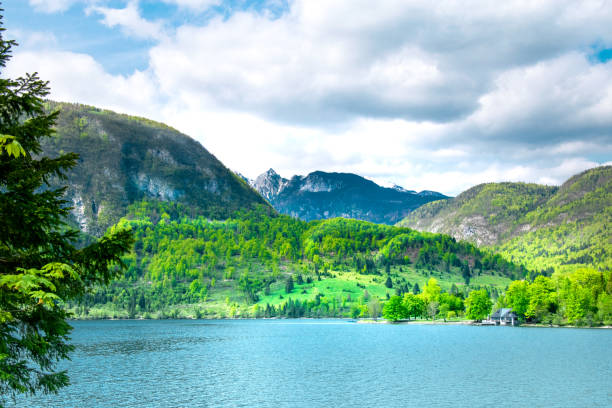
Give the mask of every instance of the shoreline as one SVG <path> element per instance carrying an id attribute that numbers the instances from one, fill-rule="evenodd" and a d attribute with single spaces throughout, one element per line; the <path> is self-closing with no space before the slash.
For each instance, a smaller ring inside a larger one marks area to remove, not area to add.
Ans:
<path id="1" fill-rule="evenodd" d="M 468 320 L 454 321 L 433 320 L 404 320 L 393 322 L 386 320 L 382 319 L 378 320 L 366 319 L 361 319 L 356 321 L 356 323 L 361 324 L 385 324 L 404 325 L 408 325 L 412 324 L 414 325 L 418 324 L 423 325 L 475 325 L 472 321 Z"/>
<path id="2" fill-rule="evenodd" d="M 514 326 L 492 326 L 482 325 L 470 320 L 451 321 L 435 320 L 405 320 L 393 322 L 383 319 L 374 320 L 370 318 L 366 319 L 338 318 L 331 317 L 327 318 L 314 318 L 310 317 L 292 318 L 283 318 L 273 317 L 271 318 L 202 318 L 198 319 L 194 318 L 178 318 L 156 319 L 134 318 L 106 318 L 84 319 L 67 319 L 69 321 L 151 321 L 174 320 L 198 320 L 207 321 L 230 320 L 242 321 L 243 320 L 292 320 L 296 321 L 303 320 L 315 321 L 320 320 L 331 320 L 344 321 L 348 323 L 365 324 L 379 324 L 402 325 L 429 325 L 452 326 L 471 326 L 494 327 L 512 327 Z M 556 325 L 550 325 L 530 323 L 526 323 L 514 327 L 535 328 L 587 329 L 612 329 L 612 325 L 594 326 Z"/>

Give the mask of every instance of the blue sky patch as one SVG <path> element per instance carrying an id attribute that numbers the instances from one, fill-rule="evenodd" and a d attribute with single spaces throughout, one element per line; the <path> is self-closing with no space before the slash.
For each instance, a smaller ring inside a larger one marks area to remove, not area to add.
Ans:
<path id="1" fill-rule="evenodd" d="M 20 33 L 29 33 L 33 32 L 52 33 L 57 41 L 55 44 L 49 41 L 49 47 L 53 46 L 62 50 L 92 55 L 110 74 L 129 74 L 138 69 L 145 69 L 148 64 L 148 51 L 153 44 L 150 40 L 135 39 L 128 37 L 121 32 L 119 28 L 109 28 L 100 23 L 101 15 L 94 13 L 86 14 L 83 5 L 74 5 L 66 11 L 52 14 L 34 11 L 24 0 L 23 2 L 13 2 L 10 7 L 5 7 L 4 22 L 9 37 L 13 32 Z"/>
<path id="2" fill-rule="evenodd" d="M 135 70 L 145 70 L 148 66 L 148 53 L 151 47 L 155 45 L 156 40 L 131 37 L 123 33 L 120 27 L 109 28 L 101 23 L 103 16 L 94 12 L 87 13 L 87 5 L 80 2 L 74 4 L 65 11 L 54 13 L 37 12 L 26 0 L 5 5 L 4 22 L 9 38 L 12 33 L 52 33 L 58 43 L 49 45 L 62 50 L 92 55 L 110 74 L 130 75 Z M 165 28 L 171 31 L 185 24 L 203 26 L 215 17 L 222 16 L 227 19 L 237 12 L 246 11 L 265 13 L 272 19 L 279 18 L 290 9 L 287 0 L 235 0 L 225 1 L 202 12 L 179 8 L 175 5 L 156 0 L 141 0 L 138 4 L 140 15 L 148 21 L 162 21 Z M 99 5 L 104 7 L 122 9 L 129 3 L 124 0 L 110 0 Z"/>
<path id="3" fill-rule="evenodd" d="M 596 64 L 601 63 L 605 63 L 611 59 L 612 59 L 612 48 L 605 45 L 598 41 L 590 46 L 590 49 L 588 53 L 588 58 L 591 63 Z"/>
<path id="4" fill-rule="evenodd" d="M 612 48 L 607 48 L 609 49 L 604 49 L 597 52 L 596 57 L 600 62 L 605 63 L 611 59 L 612 59 Z"/>

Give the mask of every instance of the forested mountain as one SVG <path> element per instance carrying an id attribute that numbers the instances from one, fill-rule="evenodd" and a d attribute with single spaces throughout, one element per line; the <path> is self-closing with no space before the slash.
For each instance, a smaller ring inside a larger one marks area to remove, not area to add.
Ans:
<path id="1" fill-rule="evenodd" d="M 608 270 L 612 268 L 612 166 L 603 166 L 588 170 L 571 178 L 560 187 L 553 187 L 521 183 L 493 183 L 480 185 L 466 191 L 453 199 L 429 203 L 416 210 L 398 224 L 420 230 L 450 234 L 456 238 L 491 247 L 502 252 L 507 258 L 522 262 L 532 268 L 570 271 L 582 266 Z"/>
<path id="2" fill-rule="evenodd" d="M 284 179 L 271 169 L 256 178 L 251 184 L 263 196 L 280 212 L 306 221 L 339 217 L 350 218 L 386 224 L 394 224 L 400 220 L 416 208 L 428 202 L 448 198 L 442 194 L 431 191 L 425 191 L 418 193 L 406 190 L 398 186 L 391 188 L 382 187 L 371 181 L 357 175 L 349 173 L 330 173 L 319 171 L 313 172 L 305 176 L 294 176 L 290 179 Z"/>
<path id="3" fill-rule="evenodd" d="M 73 208 L 74 222 L 86 233 L 98 236 L 127 213 L 127 205 L 145 199 L 178 202 L 183 203 L 186 214 L 195 214 L 217 218 L 226 218 L 237 210 L 252 208 L 254 204 L 267 205 L 266 201 L 243 180 L 230 171 L 198 142 L 163 124 L 146 119 L 119 114 L 85 105 L 47 102 L 47 110 L 60 110 L 55 136 L 42 141 L 43 155 L 54 157 L 61 152 L 77 152 L 80 156 L 79 163 L 68 175 L 68 188 L 66 196 Z M 60 179 L 56 185 L 65 185 Z"/>
<path id="4" fill-rule="evenodd" d="M 186 217 L 182 204 L 143 201 L 130 206 L 129 214 L 119 222 L 119 227 L 130 227 L 136 240 L 133 251 L 123 259 L 128 267 L 124 277 L 86 295 L 81 302 L 68 305 L 71 311 L 81 318 L 120 317 L 164 318 L 169 317 L 376 317 L 382 315 L 392 320 L 415 317 L 483 319 L 490 312 L 492 301 L 499 307 L 512 307 L 522 321 L 562 324 L 588 325 L 609 324 L 612 320 L 612 272 L 579 267 L 572 274 L 548 276 L 547 271 L 530 270 L 495 253 L 449 236 L 343 218 L 307 222 L 283 215 L 270 215 L 266 207 L 240 213 L 221 221 L 198 217 Z"/>
<path id="5" fill-rule="evenodd" d="M 415 210 L 404 219 L 398 225 L 425 231 L 445 233 L 460 239 L 467 240 L 478 245 L 492 245 L 502 242 L 522 227 L 517 222 L 527 213 L 537 208 L 553 196 L 558 188 L 533 184 L 504 182 L 481 184 L 467 190 L 456 197 L 448 200 L 441 200 L 429 203 Z"/>
<path id="6" fill-rule="evenodd" d="M 79 317 L 152 317 L 379 316 L 382 302 L 412 310 L 407 316 L 451 317 L 469 315 L 470 292 L 495 299 L 500 306 L 525 303 L 506 288 L 525 290 L 534 308 L 523 311 L 520 318 L 586 324 L 609 321 L 612 311 L 610 293 L 610 167 L 595 169 L 572 178 L 560 188 L 518 183 L 487 184 L 473 188 L 454 199 L 435 201 L 416 210 L 404 223 L 414 222 L 417 227 L 449 232 L 472 243 L 444 235 L 345 218 L 362 218 L 389 223 L 422 204 L 445 196 L 429 191 L 417 193 L 397 187 L 388 189 L 353 174 L 317 172 L 287 180 L 270 170 L 255 183 L 265 199 L 240 176 L 233 173 L 195 141 L 162 124 L 81 105 L 48 103 L 47 110 L 61 108 L 56 135 L 44 142 L 44 154 L 52 157 L 71 150 L 80 154 L 80 163 L 68 176 L 67 196 L 76 224 L 87 234 L 98 235 L 115 223 L 131 229 L 136 241 L 132 252 L 123 258 L 128 268 L 124 276 L 107 287 L 100 286 L 69 308 Z M 567 280 L 546 277 L 555 269 L 575 271 Z M 543 284 L 550 299 L 543 304 L 537 294 Z M 279 215 L 266 200 L 292 216 Z M 296 220 L 333 217 L 346 217 L 311 221 Z M 582 270 L 583 265 L 607 271 Z M 570 303 L 582 295 L 580 304 Z M 517 278 L 525 283 L 511 284 Z"/>
<path id="7" fill-rule="evenodd" d="M 211 317 L 252 316 L 336 316 L 367 315 L 368 300 L 382 301 L 394 295 L 419 292 L 433 276 L 438 279 L 443 290 L 455 296 L 446 300 L 457 303 L 456 314 L 463 312 L 462 300 L 472 288 L 485 288 L 494 297 L 498 296 L 512 279 L 537 276 L 534 272 L 507 261 L 498 255 L 445 235 L 418 232 L 408 229 L 342 218 L 307 222 L 283 215 L 271 215 L 267 207 L 241 212 L 226 220 L 211 220 L 201 216 L 190 217 L 181 203 L 142 201 L 130 206 L 129 214 L 120 221 L 119 226 L 131 228 L 136 240 L 133 252 L 124 258 L 128 270 L 123 278 L 88 295 L 74 310 L 80 316 L 98 317 L 141 316 L 207 316 Z"/>

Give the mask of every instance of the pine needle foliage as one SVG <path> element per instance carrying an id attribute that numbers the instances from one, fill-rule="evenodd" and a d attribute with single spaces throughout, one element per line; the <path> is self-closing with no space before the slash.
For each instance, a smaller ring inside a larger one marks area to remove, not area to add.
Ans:
<path id="1" fill-rule="evenodd" d="M 14 79 L 0 77 L 0 408 L 5 399 L 19 394 L 54 393 L 70 383 L 67 372 L 56 369 L 57 362 L 68 358 L 73 348 L 69 343 L 70 326 L 67 321 L 68 315 L 63 306 L 65 301 L 78 298 L 94 285 L 105 284 L 120 273 L 123 265 L 120 256 L 131 248 L 132 236 L 129 230 L 114 228 L 93 244 L 83 248 L 75 247 L 79 232 L 68 228 L 65 221 L 70 209 L 63 197 L 66 188 L 50 188 L 50 180 L 65 180 L 65 172 L 77 164 L 78 154 L 68 153 L 55 157 L 43 157 L 40 141 L 53 135 L 53 128 L 58 112 L 45 113 L 43 98 L 49 94 L 49 85 L 35 73 Z M 0 27 L 0 70 L 4 70 L 16 43 L 3 37 L 4 29 Z"/>

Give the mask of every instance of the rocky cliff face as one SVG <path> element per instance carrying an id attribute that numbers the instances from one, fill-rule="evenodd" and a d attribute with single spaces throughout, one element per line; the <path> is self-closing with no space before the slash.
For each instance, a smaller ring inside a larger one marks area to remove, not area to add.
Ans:
<path id="1" fill-rule="evenodd" d="M 79 163 L 68 175 L 68 188 L 65 199 L 72 205 L 73 221 L 84 231 L 98 236 L 125 214 L 128 205 L 139 200 L 157 200 L 179 202 L 190 208 L 192 212 L 215 218 L 225 218 L 235 211 L 258 204 L 269 205 L 246 182 L 233 173 L 196 141 L 163 124 L 82 105 L 50 103 L 48 109 L 60 109 L 55 136 L 44 141 L 42 154 L 53 157 L 64 152 L 77 152 L 80 156 Z M 58 180 L 55 185 L 66 185 L 66 181 Z"/>
<path id="2" fill-rule="evenodd" d="M 391 188 L 384 188 L 371 181 L 357 175 L 348 173 L 329 173 L 318 171 L 311 173 L 306 176 L 294 176 L 290 179 L 283 178 L 271 169 L 256 178 L 251 184 L 263 196 L 280 212 L 305 220 L 324 219 L 338 217 L 351 218 L 380 223 L 392 224 L 403 218 L 411 211 L 423 204 L 432 201 L 448 198 L 440 193 L 429 193 L 424 194 L 406 190 L 398 186 Z"/>
<path id="3" fill-rule="evenodd" d="M 272 202 L 277 195 L 285 188 L 288 183 L 288 180 L 284 179 L 279 175 L 272 169 L 269 169 L 268 171 L 258 176 L 255 180 L 251 182 L 252 187 L 256 189 L 264 198 L 270 202 Z"/>

